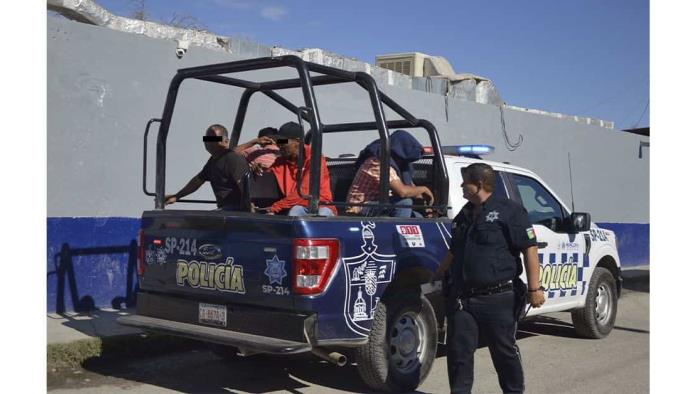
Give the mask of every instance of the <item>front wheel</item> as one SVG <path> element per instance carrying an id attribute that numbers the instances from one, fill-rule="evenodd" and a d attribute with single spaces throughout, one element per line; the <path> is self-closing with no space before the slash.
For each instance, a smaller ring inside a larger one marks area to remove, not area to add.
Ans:
<path id="1" fill-rule="evenodd" d="M 596 267 L 590 281 L 585 307 L 572 311 L 572 320 L 577 333 L 582 336 L 587 338 L 598 339 L 607 336 L 613 328 L 617 312 L 617 308 L 618 300 L 615 279 L 609 270 L 601 267 Z"/>
<path id="2" fill-rule="evenodd" d="M 430 302 L 424 297 L 416 294 L 396 294 L 384 303 L 380 302 L 377 306 L 368 343 L 357 349 L 356 354 L 359 372 L 364 382 L 373 389 L 383 391 L 414 391 L 427 376 L 435 358 L 437 344 L 436 317 Z"/>

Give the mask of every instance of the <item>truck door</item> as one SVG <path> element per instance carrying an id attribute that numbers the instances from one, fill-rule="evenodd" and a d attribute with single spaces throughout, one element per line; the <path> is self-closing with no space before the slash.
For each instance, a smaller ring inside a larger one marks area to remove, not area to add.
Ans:
<path id="1" fill-rule="evenodd" d="M 511 196 L 523 205 L 527 211 L 537 237 L 541 267 L 540 278 L 542 286 L 546 289 L 546 310 L 577 301 L 582 290 L 578 285 L 582 280 L 582 263 L 585 250 L 585 240 L 580 234 L 569 234 L 565 227 L 568 222 L 569 213 L 565 209 L 547 188 L 534 178 L 514 173 L 506 173 L 511 185 Z"/>

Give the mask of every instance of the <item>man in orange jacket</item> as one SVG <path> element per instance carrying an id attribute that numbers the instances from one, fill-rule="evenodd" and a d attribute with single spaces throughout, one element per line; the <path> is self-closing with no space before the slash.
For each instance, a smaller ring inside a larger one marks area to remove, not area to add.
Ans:
<path id="1" fill-rule="evenodd" d="M 269 209 L 269 214 L 287 213 L 288 216 L 303 216 L 308 214 L 308 200 L 303 199 L 297 192 L 297 159 L 301 144 L 304 150 L 303 178 L 300 191 L 304 194 L 309 194 L 310 155 L 311 151 L 310 146 L 302 143 L 304 135 L 300 126 L 297 122 L 288 122 L 281 126 L 274 138 L 280 150 L 280 155 L 269 169 L 275 175 L 280 190 L 285 197 L 277 201 Z M 325 159 L 322 155 L 320 173 L 320 202 L 333 202 L 332 192 L 330 188 L 330 178 Z M 334 216 L 338 213 L 333 205 L 320 205 L 318 214 L 322 216 Z"/>

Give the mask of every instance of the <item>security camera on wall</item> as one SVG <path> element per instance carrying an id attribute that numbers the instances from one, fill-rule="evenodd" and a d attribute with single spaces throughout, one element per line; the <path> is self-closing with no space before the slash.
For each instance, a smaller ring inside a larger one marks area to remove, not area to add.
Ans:
<path id="1" fill-rule="evenodd" d="M 177 40 L 177 44 L 176 53 L 177 58 L 181 59 L 186 52 L 187 52 L 190 42 L 186 40 Z"/>

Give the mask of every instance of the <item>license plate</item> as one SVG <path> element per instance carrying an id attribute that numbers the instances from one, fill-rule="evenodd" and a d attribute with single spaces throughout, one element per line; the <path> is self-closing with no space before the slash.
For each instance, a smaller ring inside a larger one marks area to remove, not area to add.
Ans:
<path id="1" fill-rule="evenodd" d="M 226 306 L 220 305 L 211 304 L 203 303 L 199 303 L 199 322 L 205 324 L 213 325 L 222 327 L 226 327 L 227 317 L 227 310 Z"/>

